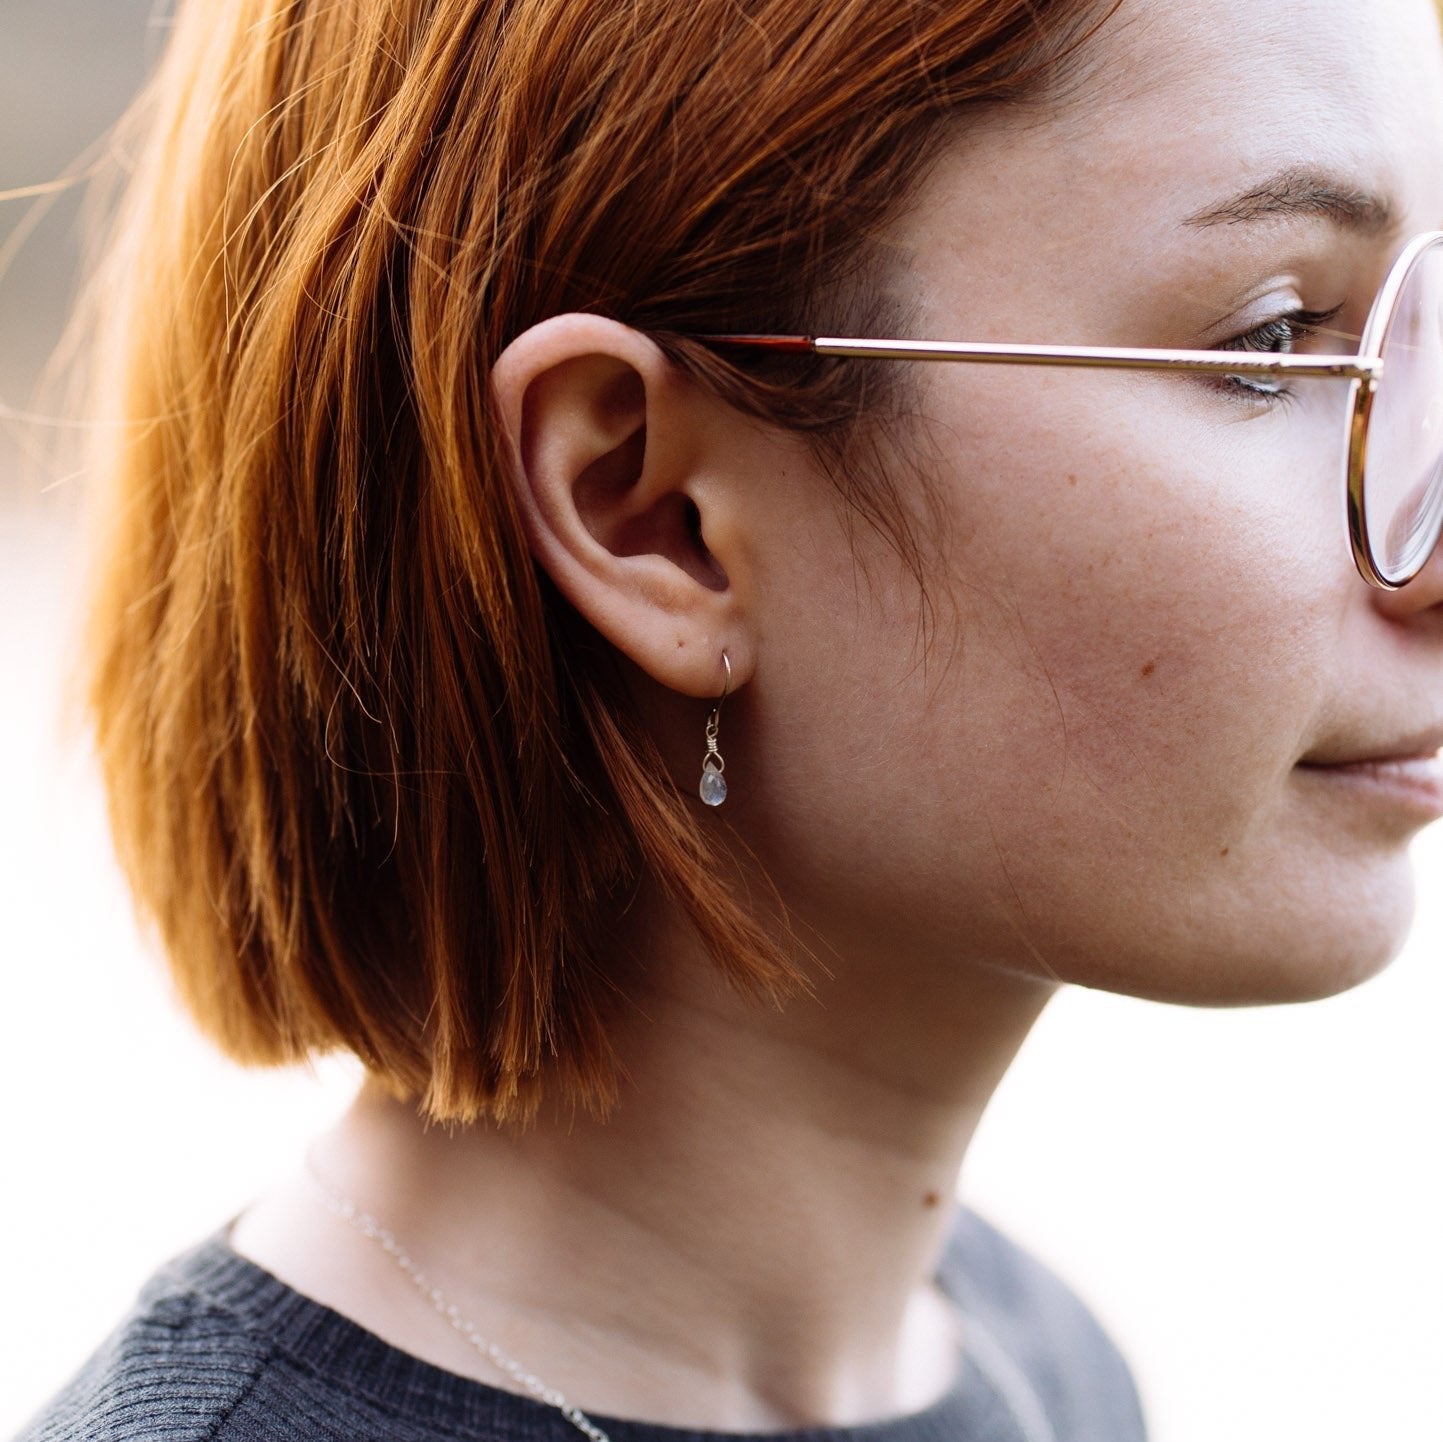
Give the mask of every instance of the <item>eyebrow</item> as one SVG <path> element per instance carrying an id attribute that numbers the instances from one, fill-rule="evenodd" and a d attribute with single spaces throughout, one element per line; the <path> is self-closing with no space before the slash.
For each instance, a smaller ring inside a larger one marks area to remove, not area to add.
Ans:
<path id="1" fill-rule="evenodd" d="M 1188 216 L 1183 224 L 1196 227 L 1243 224 L 1258 221 L 1301 217 L 1322 219 L 1368 236 L 1379 236 L 1395 230 L 1398 220 L 1396 208 L 1388 197 L 1363 189 L 1315 171 L 1295 168 L 1280 171 L 1245 191 Z"/>

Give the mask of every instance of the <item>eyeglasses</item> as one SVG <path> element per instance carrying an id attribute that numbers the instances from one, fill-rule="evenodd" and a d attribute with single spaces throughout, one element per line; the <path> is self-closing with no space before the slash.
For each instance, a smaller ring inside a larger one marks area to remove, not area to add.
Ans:
<path id="1" fill-rule="evenodd" d="M 696 337 L 712 345 L 831 357 L 1037 365 L 1214 374 L 1220 377 L 1331 378 L 1350 382 L 1345 479 L 1347 523 L 1354 562 L 1365 582 L 1384 590 L 1398 590 L 1420 572 L 1438 544 L 1443 527 L 1443 231 L 1419 234 L 1401 251 L 1376 296 L 1355 355 L 1260 354 L 1253 358 L 1248 352 L 1039 346 L 938 341 L 736 334 Z"/>

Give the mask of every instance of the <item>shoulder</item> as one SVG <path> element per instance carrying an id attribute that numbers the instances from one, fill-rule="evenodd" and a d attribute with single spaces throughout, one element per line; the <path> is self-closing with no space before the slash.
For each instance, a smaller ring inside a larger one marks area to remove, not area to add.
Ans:
<path id="1" fill-rule="evenodd" d="M 1140 1442 L 1146 1433 L 1135 1382 L 1119 1350 L 1080 1298 L 1047 1267 L 972 1211 L 963 1208 L 956 1217 L 939 1275 L 944 1289 L 955 1300 L 963 1316 L 964 1348 L 977 1368 L 1018 1413 L 1038 1412 L 1036 1434 L 1076 1442 Z"/>
<path id="2" fill-rule="evenodd" d="M 225 1423 L 263 1374 L 271 1355 L 265 1340 L 250 1333 L 230 1310 L 211 1302 L 187 1284 L 188 1265 L 197 1254 L 188 1253 L 157 1273 L 145 1287 L 134 1308 L 68 1384 L 19 1435 L 15 1442 L 125 1442 L 131 1439 L 172 1442 L 224 1436 Z"/>
<path id="3" fill-rule="evenodd" d="M 218 1235 L 165 1264 L 143 1288 L 131 1312 L 60 1393 L 22 1431 L 14 1442 L 382 1442 L 419 1442 L 450 1433 L 412 1419 L 386 1390 L 385 1363 L 393 1349 L 242 1259 Z M 403 1375 L 390 1390 L 404 1397 L 412 1380 Z"/>
<path id="4" fill-rule="evenodd" d="M 397 1349 L 237 1254 L 220 1233 L 163 1266 L 142 1290 L 134 1309 L 63 1390 L 13 1442 L 434 1442 L 440 1438 L 477 1442 L 565 1442 L 572 1429 L 555 1410 L 432 1366 Z"/>

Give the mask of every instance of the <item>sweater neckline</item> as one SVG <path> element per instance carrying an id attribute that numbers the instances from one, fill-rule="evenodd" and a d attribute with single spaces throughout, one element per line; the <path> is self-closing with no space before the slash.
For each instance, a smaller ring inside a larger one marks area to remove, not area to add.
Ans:
<path id="1" fill-rule="evenodd" d="M 230 1247 L 226 1226 L 174 1260 L 152 1281 L 152 1287 L 188 1292 L 209 1308 L 229 1314 L 265 1343 L 273 1359 L 282 1358 L 351 1397 L 360 1397 L 395 1419 L 468 1439 L 526 1438 L 528 1442 L 575 1442 L 580 1435 L 557 1409 L 532 1398 L 451 1371 L 399 1349 L 328 1306 L 303 1294 Z M 749 1442 L 955 1442 L 961 1437 L 998 1435 L 981 1427 L 982 1418 L 995 1415 L 1000 1400 L 973 1358 L 972 1349 L 964 1346 L 952 1387 L 938 1400 L 918 1412 L 856 1425 L 728 1434 L 587 1413 L 616 1442 L 721 1442 L 727 1438 Z M 938 1281 L 955 1306 L 959 1302 L 944 1273 Z"/>

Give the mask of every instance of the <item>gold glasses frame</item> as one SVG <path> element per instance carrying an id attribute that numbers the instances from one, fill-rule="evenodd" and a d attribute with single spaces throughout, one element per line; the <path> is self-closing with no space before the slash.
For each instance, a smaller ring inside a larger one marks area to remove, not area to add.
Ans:
<path id="1" fill-rule="evenodd" d="M 1415 570 L 1401 577 L 1386 575 L 1374 554 L 1367 533 L 1364 503 L 1364 482 L 1369 426 L 1384 368 L 1382 349 L 1403 286 L 1416 260 L 1430 249 L 1443 246 L 1443 231 L 1429 231 L 1412 238 L 1398 254 L 1375 297 L 1356 353 L 1303 355 L 1177 349 L 1059 346 L 792 335 L 728 334 L 695 337 L 713 345 L 754 349 L 779 354 L 812 354 L 826 357 L 985 363 L 1269 377 L 1343 379 L 1350 382 L 1345 469 L 1348 531 L 1355 566 L 1364 580 L 1380 590 L 1400 590 L 1426 563 L 1426 555 Z"/>

